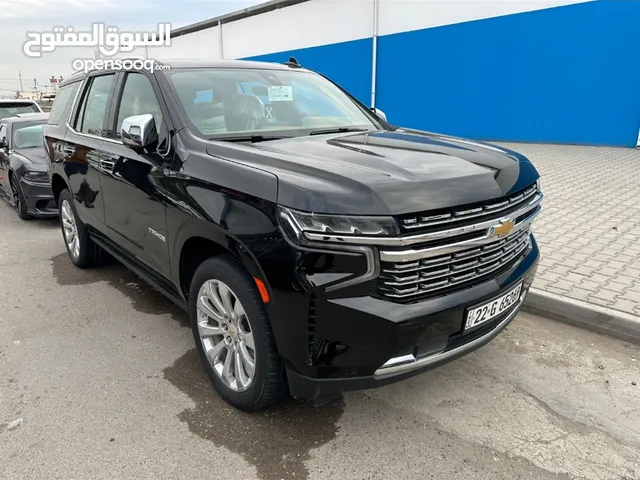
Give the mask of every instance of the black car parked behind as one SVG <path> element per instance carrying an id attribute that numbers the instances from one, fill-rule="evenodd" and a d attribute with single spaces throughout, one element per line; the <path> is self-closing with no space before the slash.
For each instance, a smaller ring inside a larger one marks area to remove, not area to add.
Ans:
<path id="1" fill-rule="evenodd" d="M 31 217 L 50 217 L 58 215 L 58 210 L 52 194 L 43 144 L 43 128 L 50 114 L 22 114 L 15 117 L 0 119 L 0 195 L 13 205 L 21 219 L 25 220 Z"/>
<path id="2" fill-rule="evenodd" d="M 174 61 L 166 71 L 96 71 L 72 76 L 62 84 L 44 133 L 54 196 L 59 204 L 63 237 L 72 262 L 83 269 L 98 264 L 105 250 L 189 312 L 197 349 L 207 372 L 220 395 L 239 408 L 257 411 L 287 394 L 321 403 L 345 390 L 375 387 L 403 379 L 468 353 L 491 340 L 514 319 L 534 278 L 539 251 L 530 229 L 542 202 L 538 172 L 524 156 L 503 148 L 447 136 L 389 126 L 381 113 L 367 108 L 331 81 L 292 62 L 284 65 L 237 61 Z"/>

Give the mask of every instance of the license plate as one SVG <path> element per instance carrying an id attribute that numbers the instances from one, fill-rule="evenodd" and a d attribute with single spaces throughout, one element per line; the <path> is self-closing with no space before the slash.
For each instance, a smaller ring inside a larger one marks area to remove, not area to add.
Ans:
<path id="1" fill-rule="evenodd" d="M 503 295 L 486 303 L 471 309 L 468 311 L 466 319 L 465 330 L 472 328 L 489 321 L 507 310 L 516 303 L 519 298 L 522 287 L 522 282 Z"/>

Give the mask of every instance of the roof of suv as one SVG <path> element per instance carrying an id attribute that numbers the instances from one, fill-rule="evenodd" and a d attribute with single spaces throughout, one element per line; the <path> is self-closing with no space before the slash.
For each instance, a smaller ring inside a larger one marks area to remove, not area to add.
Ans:
<path id="1" fill-rule="evenodd" d="M 194 59 L 164 59 L 162 60 L 154 60 L 156 64 L 168 65 L 172 69 L 195 68 L 236 68 L 282 70 L 288 70 L 292 67 L 279 63 L 255 61 L 247 60 L 216 60 Z M 59 85 L 62 86 L 85 78 L 87 74 L 81 72 L 77 72 L 65 80 Z M 296 68 L 296 70 L 305 71 L 309 71 L 303 68 Z M 140 60 L 140 58 L 131 58 L 131 60 Z"/>

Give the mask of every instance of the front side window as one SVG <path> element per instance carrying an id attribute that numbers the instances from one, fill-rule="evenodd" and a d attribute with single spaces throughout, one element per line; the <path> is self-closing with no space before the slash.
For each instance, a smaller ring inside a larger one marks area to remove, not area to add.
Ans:
<path id="1" fill-rule="evenodd" d="M 44 122 L 21 122 L 14 125 L 12 134 L 13 138 L 13 148 L 17 149 L 24 148 L 43 147 L 43 136 Z"/>
<path id="2" fill-rule="evenodd" d="M 202 135 L 213 137 L 217 134 L 233 132 L 243 132 L 252 134 L 271 130 L 290 131 L 293 135 L 295 130 L 337 128 L 356 128 L 371 129 L 377 127 L 369 115 L 334 84 L 321 76 L 310 72 L 262 69 L 229 69 L 175 69 L 166 73 L 190 123 Z"/>
<path id="3" fill-rule="evenodd" d="M 121 139 L 121 127 L 123 122 L 127 117 L 146 114 L 151 114 L 154 118 L 159 138 L 158 148 L 162 149 L 167 137 L 167 130 L 164 123 L 161 108 L 149 78 L 142 74 L 136 73 L 129 73 L 126 77 L 124 87 L 118 109 L 118 113 L 116 125 L 116 138 Z"/>
<path id="4" fill-rule="evenodd" d="M 56 125 L 67 119 L 78 89 L 81 83 L 82 82 L 77 81 L 75 82 L 61 87 L 57 93 L 50 112 L 48 123 Z"/>
<path id="5" fill-rule="evenodd" d="M 6 123 L 0 123 L 0 144 L 6 144 L 7 142 L 7 128 Z"/>
<path id="6" fill-rule="evenodd" d="M 0 119 L 5 118 L 12 117 L 20 114 L 33 113 L 41 113 L 37 106 L 32 102 L 17 101 L 15 102 L 4 102 L 0 103 Z"/>
<path id="7" fill-rule="evenodd" d="M 86 91 L 76 120 L 75 127 L 76 130 L 83 133 L 103 137 L 108 137 L 107 133 L 104 128 L 108 106 L 108 100 L 115 77 L 114 74 L 94 77 L 91 81 L 88 91 Z"/>

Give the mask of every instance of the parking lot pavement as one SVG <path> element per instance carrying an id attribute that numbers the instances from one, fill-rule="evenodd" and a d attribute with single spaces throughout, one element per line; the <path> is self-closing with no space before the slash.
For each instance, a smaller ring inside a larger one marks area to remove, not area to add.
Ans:
<path id="1" fill-rule="evenodd" d="M 566 297 L 574 304 L 594 305 L 626 314 L 640 316 L 640 153 L 637 149 L 564 145 L 526 144 L 505 144 L 506 147 L 526 155 L 540 172 L 545 196 L 542 213 L 534 225 L 534 230 L 541 252 L 541 260 L 534 287 L 550 294 L 552 300 L 556 296 Z"/>
<path id="2" fill-rule="evenodd" d="M 421 478 L 456 479 L 640 479 L 640 348 L 528 314 L 521 314 L 507 331 L 478 352 L 431 372 L 382 389 L 346 394 L 344 398 L 318 409 L 293 401 L 265 413 L 250 415 L 236 411 L 219 400 L 198 363 L 185 315 L 121 266 L 113 265 L 87 271 L 76 269 L 67 258 L 56 221 L 21 222 L 8 206 L 1 204 L 0 213 L 0 476 L 4 479 L 280 479 L 410 479 Z M 21 417 L 24 423 L 10 430 L 7 425 Z"/>

